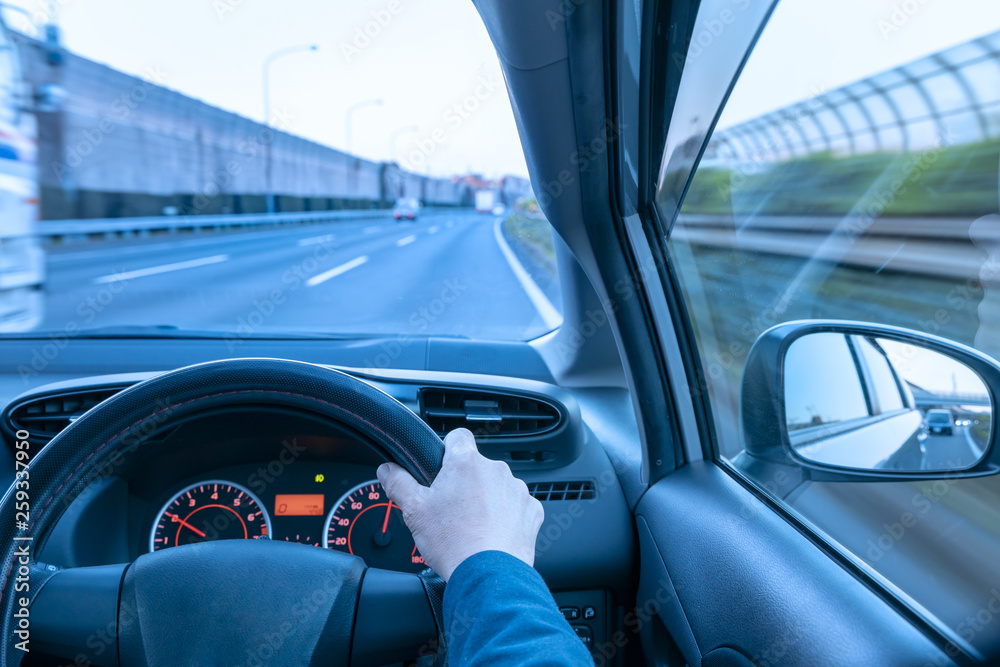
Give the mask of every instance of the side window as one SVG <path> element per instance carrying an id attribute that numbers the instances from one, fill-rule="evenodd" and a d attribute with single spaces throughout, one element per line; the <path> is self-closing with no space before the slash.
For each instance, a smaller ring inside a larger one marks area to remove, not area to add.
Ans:
<path id="1" fill-rule="evenodd" d="M 785 402 L 787 426 L 790 431 L 831 424 L 869 416 L 869 412 L 857 365 L 844 335 L 831 333 L 805 337 L 795 341 L 788 350 L 786 367 L 789 371 L 785 377 Z M 816 382 L 817 377 L 824 377 L 824 382 Z"/>
<path id="2" fill-rule="evenodd" d="M 872 410 L 875 415 L 905 409 L 901 389 L 886 357 L 882 351 L 876 349 L 871 342 L 863 338 L 855 337 L 854 344 L 864 361 L 868 373 Z"/>
<path id="3" fill-rule="evenodd" d="M 669 186 L 659 188 L 664 215 L 674 222 L 666 238 L 670 268 L 687 310 L 704 398 L 711 413 L 716 460 L 735 475 L 747 476 L 804 523 L 972 655 L 1000 648 L 1000 475 L 928 481 L 847 482 L 794 481 L 786 488 L 747 463 L 757 442 L 740 428 L 744 370 L 750 349 L 765 331 L 794 320 L 844 320 L 902 327 L 964 344 L 1000 359 L 1000 14 L 989 0 L 950 0 L 946 3 L 914 3 L 914 13 L 901 12 L 895 0 L 836 3 L 783 0 L 776 6 L 715 125 L 675 220 Z M 879 339 L 815 335 L 791 344 L 784 382 L 788 439 L 800 458 L 841 466 L 845 452 L 875 469 L 941 471 L 975 464 L 992 430 L 991 400 L 981 382 L 942 362 Z M 891 429 L 904 435 L 893 442 L 881 436 Z M 991 624 L 978 620 L 987 609 Z"/>

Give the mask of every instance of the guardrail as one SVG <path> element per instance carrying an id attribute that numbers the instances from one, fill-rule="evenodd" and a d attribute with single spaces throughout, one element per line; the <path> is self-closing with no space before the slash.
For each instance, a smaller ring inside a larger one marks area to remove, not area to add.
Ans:
<path id="1" fill-rule="evenodd" d="M 737 228 L 731 216 L 683 215 L 670 234 L 674 239 L 698 246 L 736 249 L 768 255 L 794 257 L 877 270 L 897 271 L 934 277 L 965 280 L 994 275 L 996 270 L 993 257 L 994 248 L 1000 247 L 1000 217 L 992 216 L 976 227 L 974 220 L 902 219 L 881 219 L 867 228 L 859 228 L 840 218 L 763 216 Z"/>
<path id="2" fill-rule="evenodd" d="M 804 234 L 815 234 L 857 237 L 861 236 L 911 240 L 920 239 L 937 242 L 955 242 L 968 244 L 974 219 L 970 217 L 939 218 L 935 217 L 880 217 L 867 219 L 860 216 L 844 216 L 840 217 L 779 215 L 730 216 L 724 215 L 681 213 L 679 220 L 688 229 L 716 229 L 735 231 L 739 222 L 739 232 L 769 232 L 799 235 Z M 977 240 L 1000 243 L 1000 227 L 991 224 L 982 226 L 976 232 Z"/>
<path id="3" fill-rule="evenodd" d="M 246 214 L 183 216 L 167 216 L 43 221 L 35 225 L 39 236 L 50 243 L 72 243 L 90 240 L 141 237 L 156 233 L 196 232 L 248 228 L 266 229 L 289 225 L 313 224 L 348 219 L 387 219 L 391 217 L 391 210 L 387 209 L 322 211 L 269 214 Z"/>

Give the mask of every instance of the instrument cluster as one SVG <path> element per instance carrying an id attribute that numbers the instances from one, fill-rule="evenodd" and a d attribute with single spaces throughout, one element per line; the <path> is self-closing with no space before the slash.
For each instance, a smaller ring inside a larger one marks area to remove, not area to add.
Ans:
<path id="1" fill-rule="evenodd" d="M 153 551 L 214 540 L 233 539 L 282 540 L 343 551 L 361 557 L 368 566 L 406 572 L 418 572 L 426 567 L 403 520 L 401 509 L 390 500 L 368 466 L 334 462 L 300 461 L 275 475 L 269 474 L 266 466 L 236 466 L 216 471 L 172 489 L 152 517 L 148 537 L 148 550 Z"/>

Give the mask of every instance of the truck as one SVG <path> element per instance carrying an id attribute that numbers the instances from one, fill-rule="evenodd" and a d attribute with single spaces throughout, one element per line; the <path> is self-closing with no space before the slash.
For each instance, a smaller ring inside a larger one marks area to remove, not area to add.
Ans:
<path id="1" fill-rule="evenodd" d="M 475 196 L 475 211 L 478 213 L 492 214 L 497 201 L 496 193 L 494 190 L 485 189 L 476 191 Z"/>
<path id="2" fill-rule="evenodd" d="M 0 16 L 0 333 L 23 332 L 36 328 L 42 320 L 42 292 L 45 280 L 45 257 L 37 232 L 40 210 L 37 156 L 37 121 L 29 102 L 31 98 L 17 47 L 5 22 Z"/>

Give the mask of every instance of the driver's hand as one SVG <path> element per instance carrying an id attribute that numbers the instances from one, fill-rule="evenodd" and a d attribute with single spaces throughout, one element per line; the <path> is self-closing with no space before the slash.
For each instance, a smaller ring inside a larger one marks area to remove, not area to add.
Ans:
<path id="1" fill-rule="evenodd" d="M 525 483 L 515 478 L 506 463 L 487 459 L 479 453 L 472 433 L 466 429 L 457 429 L 446 436 L 442 468 L 430 488 L 421 485 L 404 468 L 392 463 L 383 464 L 377 471 L 378 478 L 390 499 L 401 508 L 404 519 L 426 564 L 446 581 L 463 561 L 476 553 L 492 550 L 506 552 L 533 566 L 536 538 L 544 517 L 541 503 L 530 496 Z"/>

